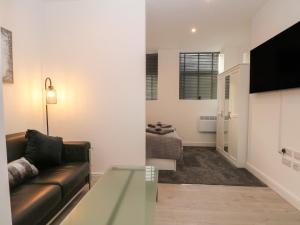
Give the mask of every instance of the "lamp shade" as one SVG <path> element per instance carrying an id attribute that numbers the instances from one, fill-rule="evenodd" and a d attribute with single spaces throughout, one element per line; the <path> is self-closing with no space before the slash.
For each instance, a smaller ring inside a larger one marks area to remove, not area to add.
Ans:
<path id="1" fill-rule="evenodd" d="M 46 104 L 57 104 L 57 95 L 56 91 L 53 86 L 49 86 L 46 90 Z"/>

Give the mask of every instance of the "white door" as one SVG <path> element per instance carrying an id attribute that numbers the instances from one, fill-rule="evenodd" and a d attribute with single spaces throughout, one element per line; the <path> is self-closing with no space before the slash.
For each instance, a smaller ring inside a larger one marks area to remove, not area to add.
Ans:
<path id="1" fill-rule="evenodd" d="M 236 160 L 238 157 L 238 139 L 239 133 L 238 135 L 239 117 L 238 107 L 239 101 L 239 93 L 238 88 L 239 88 L 238 84 L 239 80 L 239 76 L 237 75 L 231 75 L 230 78 L 230 87 L 229 96 L 228 115 L 227 113 L 228 119 L 228 152 L 231 157 Z"/>

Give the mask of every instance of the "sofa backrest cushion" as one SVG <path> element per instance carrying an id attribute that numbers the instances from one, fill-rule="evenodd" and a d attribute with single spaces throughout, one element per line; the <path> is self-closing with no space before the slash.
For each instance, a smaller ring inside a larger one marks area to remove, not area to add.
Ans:
<path id="1" fill-rule="evenodd" d="M 27 144 L 27 140 L 25 138 L 25 133 L 17 133 L 15 134 L 8 135 L 6 136 L 7 154 L 7 158 L 8 162 L 10 162 L 18 159 L 24 156 L 25 154 L 25 149 Z"/>
<path id="2" fill-rule="evenodd" d="M 40 169 L 44 169 L 52 166 L 56 166 L 61 165 L 62 161 L 63 141 L 61 137 L 54 137 L 46 135 L 38 131 L 34 130 L 27 130 L 25 137 L 28 140 L 25 152 L 25 157 L 28 161 L 36 166 Z"/>

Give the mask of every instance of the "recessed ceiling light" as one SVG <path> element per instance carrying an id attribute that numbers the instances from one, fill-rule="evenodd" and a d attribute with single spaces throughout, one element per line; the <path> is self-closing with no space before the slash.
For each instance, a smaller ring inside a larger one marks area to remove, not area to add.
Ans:
<path id="1" fill-rule="evenodd" d="M 196 33 L 197 29 L 196 28 L 192 28 L 191 31 L 192 33 Z"/>

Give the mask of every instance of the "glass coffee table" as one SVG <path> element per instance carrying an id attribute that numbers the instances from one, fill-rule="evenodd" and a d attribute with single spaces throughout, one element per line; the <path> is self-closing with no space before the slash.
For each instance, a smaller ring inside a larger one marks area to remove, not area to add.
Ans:
<path id="1" fill-rule="evenodd" d="M 157 191 L 158 172 L 153 166 L 136 168 L 128 167 L 115 167 L 111 169 L 106 173 L 99 180 L 94 186 L 83 198 L 61 224 L 64 225 L 154 225 L 155 209 L 156 205 Z"/>

